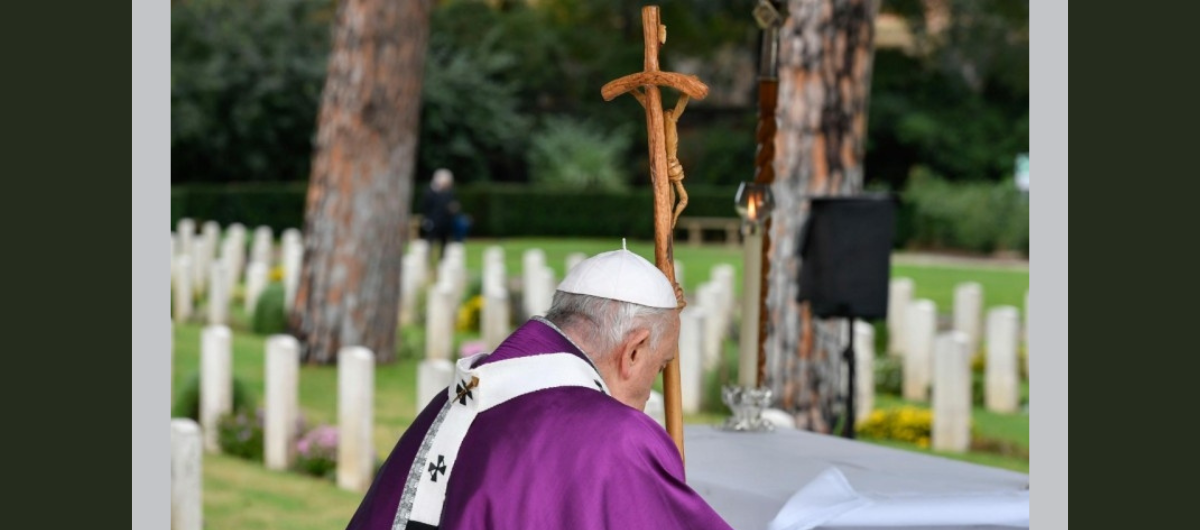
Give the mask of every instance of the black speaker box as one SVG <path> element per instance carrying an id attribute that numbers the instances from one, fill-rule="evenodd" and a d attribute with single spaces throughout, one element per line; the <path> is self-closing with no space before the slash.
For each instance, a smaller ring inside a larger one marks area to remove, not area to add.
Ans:
<path id="1" fill-rule="evenodd" d="M 895 224 L 895 199 L 888 195 L 860 195 L 847 197 L 824 197 L 810 199 L 810 213 L 802 232 L 798 248 L 802 260 L 798 301 L 809 301 L 814 315 L 821 317 L 844 317 L 868 319 L 885 318 L 887 312 L 890 269 L 890 258 Z"/>

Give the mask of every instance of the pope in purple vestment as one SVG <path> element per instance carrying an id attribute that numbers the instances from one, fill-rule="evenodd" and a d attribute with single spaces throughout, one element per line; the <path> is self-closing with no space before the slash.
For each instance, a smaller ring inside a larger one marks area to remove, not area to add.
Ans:
<path id="1" fill-rule="evenodd" d="M 602 376 L 614 394 L 574 385 L 548 388 L 521 395 L 478 414 L 464 436 L 446 491 L 439 529 L 725 529 L 730 528 L 684 480 L 684 469 L 679 453 L 665 430 L 650 417 L 618 396 L 617 378 L 627 377 L 648 392 L 653 379 L 628 371 L 606 368 L 616 360 L 594 361 L 575 342 L 549 320 L 533 318 L 515 331 L 491 354 L 476 362 L 476 366 L 517 358 L 566 353 L 583 359 L 596 371 L 597 387 Z M 444 390 L 426 406 L 395 446 L 347 527 L 351 530 L 392 530 L 408 475 L 425 436 L 449 397 Z M 598 291 L 567 276 L 554 300 L 557 305 L 565 290 L 594 296 Z M 609 300 L 643 302 L 640 294 L 631 298 L 609 291 L 598 294 Z M 662 359 L 647 359 L 650 350 L 645 347 L 627 358 L 660 364 Z M 599 268 L 618 266 L 627 282 L 631 273 L 626 263 L 599 263 Z M 654 346 L 673 355 L 677 342 Z M 678 340 L 678 310 L 674 310 L 674 340 Z M 410 520 L 405 528 L 433 528 Z M 603 329 L 603 322 L 598 316 L 590 324 Z M 661 366 L 646 367 L 657 372 Z"/>

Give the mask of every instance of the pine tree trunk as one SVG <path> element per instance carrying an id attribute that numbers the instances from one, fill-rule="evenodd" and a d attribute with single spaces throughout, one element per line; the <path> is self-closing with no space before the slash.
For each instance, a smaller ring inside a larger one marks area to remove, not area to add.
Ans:
<path id="1" fill-rule="evenodd" d="M 303 359 L 313 363 L 333 363 L 341 346 L 367 346 L 381 363 L 394 359 L 400 290 L 401 257 L 406 231 L 417 145 L 421 87 L 431 5 L 428 0 L 344 0 L 340 4 L 319 117 L 312 173 L 308 190 L 304 235 L 304 261 L 289 325 L 303 344 Z"/>
<path id="2" fill-rule="evenodd" d="M 846 342 L 844 319 L 815 320 L 796 300 L 801 263 L 796 254 L 797 235 L 807 216 L 807 196 L 846 195 L 862 191 L 868 100 L 873 54 L 873 26 L 878 2 L 871 0 L 789 0 L 787 21 L 781 31 L 775 167 L 777 209 L 771 224 L 769 322 L 767 337 L 767 385 L 774 389 L 778 405 L 795 415 L 799 428 L 830 434 L 844 406 L 839 391 L 842 375 L 840 356 Z"/>

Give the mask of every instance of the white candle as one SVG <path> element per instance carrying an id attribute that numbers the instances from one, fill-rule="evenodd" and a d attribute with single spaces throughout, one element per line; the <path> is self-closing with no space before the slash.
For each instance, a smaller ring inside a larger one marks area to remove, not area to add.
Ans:
<path id="1" fill-rule="evenodd" d="M 759 315 L 761 280 L 761 263 L 762 235 L 757 229 L 750 234 L 746 235 L 744 240 L 743 281 L 743 305 L 739 354 L 739 385 L 745 387 L 758 388 Z"/>

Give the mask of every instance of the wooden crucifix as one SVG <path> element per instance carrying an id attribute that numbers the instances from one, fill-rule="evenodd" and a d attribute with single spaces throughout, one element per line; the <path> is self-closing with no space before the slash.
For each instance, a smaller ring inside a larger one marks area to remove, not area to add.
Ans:
<path id="1" fill-rule="evenodd" d="M 658 52 L 660 45 L 666 42 L 666 27 L 660 23 L 659 6 L 644 6 L 642 12 L 644 46 L 644 71 L 621 77 L 604 85 L 600 91 L 605 101 L 610 101 L 624 93 L 631 93 L 644 108 L 647 126 L 651 180 L 654 192 L 653 210 L 655 238 L 655 264 L 675 286 L 680 309 L 685 305 L 682 290 L 675 281 L 672 236 L 674 224 L 687 202 L 687 197 L 682 185 L 683 173 L 676 156 L 678 138 L 675 126 L 689 98 L 704 99 L 709 88 L 696 77 L 659 70 Z M 681 398 L 680 391 L 679 352 L 663 372 L 664 401 L 667 431 L 674 441 L 682 458 L 684 454 Z M 673 87 L 683 93 L 674 110 L 664 112 L 659 86 Z M 676 190 L 680 200 L 676 207 Z"/>

